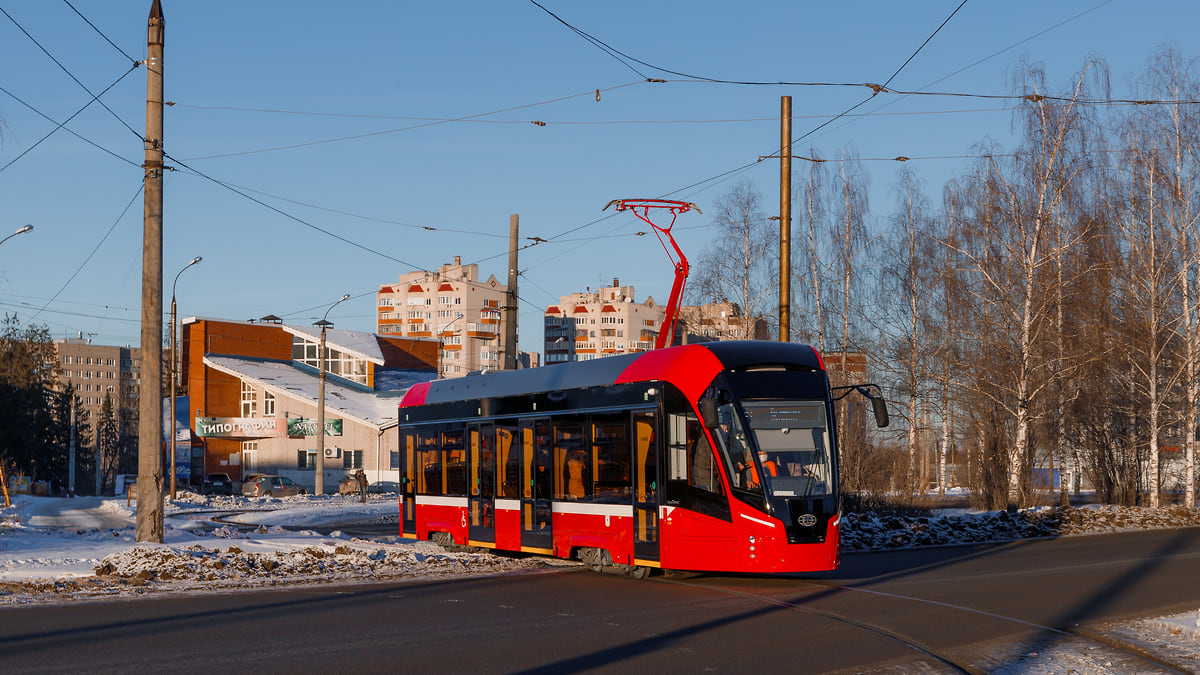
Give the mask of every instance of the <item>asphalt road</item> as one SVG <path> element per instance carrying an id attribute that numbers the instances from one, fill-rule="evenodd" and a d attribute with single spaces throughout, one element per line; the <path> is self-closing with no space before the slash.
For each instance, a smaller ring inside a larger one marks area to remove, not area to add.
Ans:
<path id="1" fill-rule="evenodd" d="M 643 581 L 579 571 L 526 574 L 495 578 L 362 586 L 326 586 L 0 609 L 0 669 L 7 673 L 177 671 L 481 673 L 649 672 L 857 672 L 890 664 L 907 672 L 980 672 L 995 666 L 986 656 L 994 645 L 1021 642 L 1024 649 L 1040 650 L 1063 636 L 1055 630 L 1107 619 L 1194 609 L 1200 604 L 1200 529 L 851 555 L 838 572 L 800 579 L 710 575 L 654 577 Z"/>

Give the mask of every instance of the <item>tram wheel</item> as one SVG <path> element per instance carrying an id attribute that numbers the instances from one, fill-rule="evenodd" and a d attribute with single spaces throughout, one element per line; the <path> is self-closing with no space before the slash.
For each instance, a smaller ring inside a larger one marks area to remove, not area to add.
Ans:
<path id="1" fill-rule="evenodd" d="M 635 579 L 643 579 L 649 576 L 649 568 L 645 566 L 631 566 L 627 571 L 627 575 Z"/>

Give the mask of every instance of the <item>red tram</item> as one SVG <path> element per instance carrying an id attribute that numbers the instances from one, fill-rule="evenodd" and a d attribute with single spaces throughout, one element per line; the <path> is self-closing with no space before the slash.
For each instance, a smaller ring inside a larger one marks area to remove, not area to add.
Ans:
<path id="1" fill-rule="evenodd" d="M 401 534 L 446 543 L 577 558 L 597 569 L 614 568 L 640 578 L 651 568 L 762 573 L 829 570 L 838 567 L 839 513 L 836 436 L 830 385 L 820 356 L 810 347 L 772 341 L 704 343 L 525 370 L 489 373 L 413 386 L 400 404 Z M 862 386 L 851 387 L 873 398 L 878 423 L 886 425 L 886 408 Z"/>

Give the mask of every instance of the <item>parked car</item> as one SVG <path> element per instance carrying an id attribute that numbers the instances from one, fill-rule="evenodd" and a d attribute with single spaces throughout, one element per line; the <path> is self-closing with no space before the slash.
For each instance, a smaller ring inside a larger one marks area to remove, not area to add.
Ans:
<path id="1" fill-rule="evenodd" d="M 399 483 L 394 481 L 378 481 L 370 484 L 369 483 L 368 492 L 373 494 L 384 493 L 399 493 L 400 489 Z"/>
<path id="2" fill-rule="evenodd" d="M 339 480 L 338 487 L 338 495 L 355 495 L 359 494 L 359 487 L 354 473 L 347 473 Z M 372 484 L 369 483 L 368 491 L 371 491 Z"/>
<path id="3" fill-rule="evenodd" d="M 233 495 L 233 483 L 227 473 L 212 473 L 206 475 L 202 481 L 200 487 L 200 494 L 204 495 L 215 494 Z"/>
<path id="4" fill-rule="evenodd" d="M 243 496 L 252 497 L 277 496 L 290 496 L 300 494 L 307 494 L 306 490 L 289 478 L 276 475 L 259 475 L 243 482 L 242 489 Z"/>

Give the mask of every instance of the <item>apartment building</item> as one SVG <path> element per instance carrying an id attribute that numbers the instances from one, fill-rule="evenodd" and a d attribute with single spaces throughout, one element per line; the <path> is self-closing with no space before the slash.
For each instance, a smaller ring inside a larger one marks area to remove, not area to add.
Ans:
<path id="1" fill-rule="evenodd" d="M 440 342 L 439 376 L 445 378 L 464 376 L 472 371 L 500 369 L 503 359 L 502 328 L 507 286 L 499 282 L 494 275 L 480 281 L 478 264 L 462 265 L 461 256 L 455 256 L 453 264 L 439 266 L 436 272 L 419 271 L 401 275 L 396 283 L 382 285 L 377 294 L 377 333 L 383 336 L 436 339 Z"/>
<path id="2" fill-rule="evenodd" d="M 652 349 L 666 311 L 649 296 L 643 303 L 635 302 L 634 286 L 621 286 L 618 279 L 613 279 L 613 286 L 562 296 L 556 305 L 548 306 L 544 313 L 544 352 L 546 365 L 576 361 L 583 361 L 611 355 L 639 352 Z"/>
<path id="3" fill-rule="evenodd" d="M 99 419 L 99 412 L 106 396 L 111 396 L 118 422 L 135 419 L 139 403 L 140 379 L 140 348 L 91 344 L 91 340 L 81 335 L 77 338 L 55 339 L 54 343 L 61 368 L 60 386 L 70 385 L 74 388 L 83 408 L 90 413 L 90 419 L 93 424 Z"/>
<path id="4" fill-rule="evenodd" d="M 721 302 L 695 306 L 684 306 L 680 308 L 678 316 L 678 326 L 675 337 L 675 343 L 703 341 L 747 340 L 770 340 L 769 325 L 765 319 L 746 316 L 737 303 L 723 301 Z"/>

